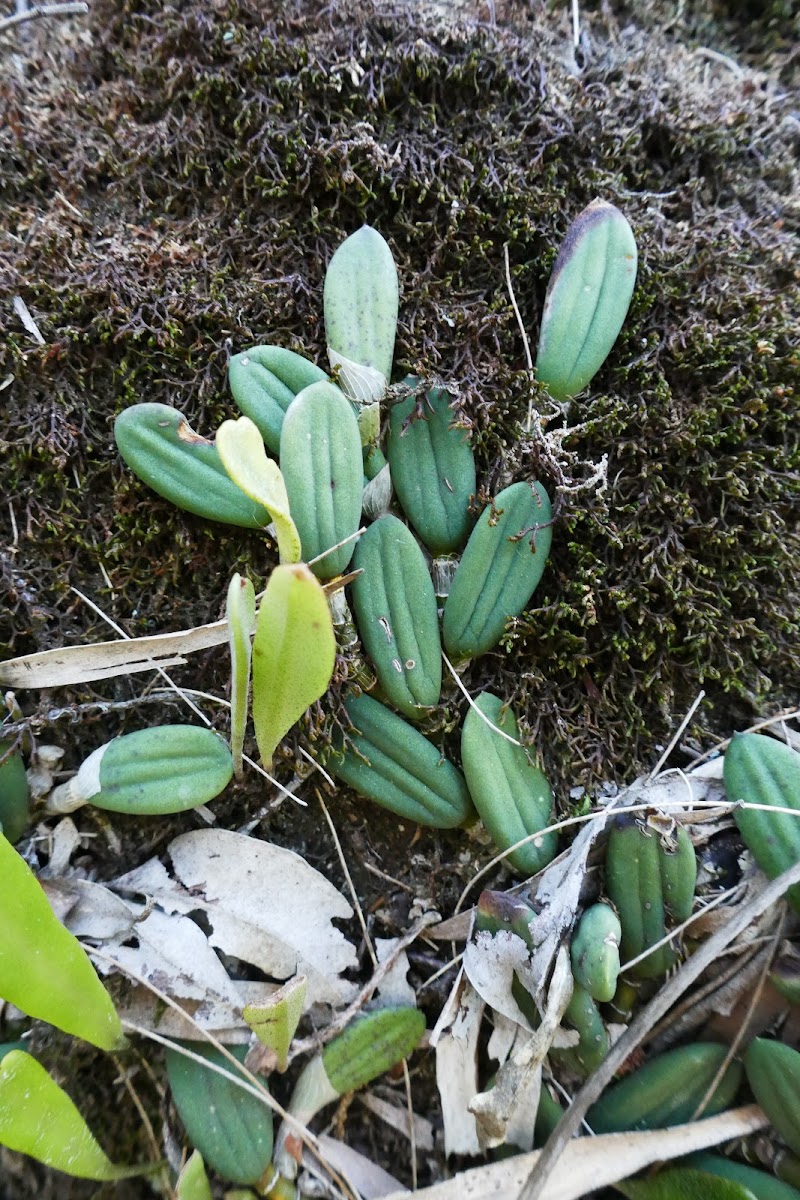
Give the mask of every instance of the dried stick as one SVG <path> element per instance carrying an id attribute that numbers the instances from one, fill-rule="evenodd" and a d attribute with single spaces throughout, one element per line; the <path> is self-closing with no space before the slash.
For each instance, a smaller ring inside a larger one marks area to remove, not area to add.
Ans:
<path id="1" fill-rule="evenodd" d="M 72 0 L 72 2 L 59 3 L 43 6 L 38 5 L 4 18 L 0 19 L 0 34 L 10 28 L 36 18 L 75 15 L 83 15 L 89 13 L 89 5 L 81 0 Z"/>

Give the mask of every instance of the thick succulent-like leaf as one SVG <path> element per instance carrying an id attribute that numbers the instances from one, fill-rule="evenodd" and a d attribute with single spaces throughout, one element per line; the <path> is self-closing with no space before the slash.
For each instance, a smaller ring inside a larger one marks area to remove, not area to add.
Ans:
<path id="1" fill-rule="evenodd" d="M 18 841 L 28 824 L 30 791 L 22 757 L 12 741 L 2 739 L 0 743 L 0 830 L 11 843 Z"/>
<path id="2" fill-rule="evenodd" d="M 247 528 L 262 528 L 269 523 L 269 513 L 260 503 L 256 503 L 231 480 L 223 465 L 216 445 L 194 432 L 183 415 L 169 406 L 155 403 L 136 404 L 122 412 L 115 421 L 114 434 L 120 454 L 132 471 L 157 493 L 183 510 L 208 519 Z"/>
<path id="3" fill-rule="evenodd" d="M 215 798 L 227 785 L 233 773 L 232 756 L 224 740 L 212 730 L 199 726 L 177 724 L 151 727 L 118 737 L 95 750 L 81 765 L 78 772 L 71 780 L 55 789 L 47 801 L 50 812 L 70 812 L 86 803 L 109 811 L 138 815 L 162 815 L 194 808 Z"/>
<path id="4" fill-rule="evenodd" d="M 367 403 L 382 399 L 391 376 L 399 300 L 397 272 L 388 244 L 374 228 L 365 225 L 341 244 L 335 252 L 327 269 L 324 285 L 324 312 L 330 365 L 339 371 L 338 380 L 346 394 L 357 403 Z"/>
<path id="5" fill-rule="evenodd" d="M 536 366 L 537 376 L 556 400 L 562 401 L 574 396 L 586 386 L 605 361 L 616 340 L 628 310 L 636 277 L 637 251 L 633 233 L 624 215 L 613 205 L 597 200 L 582 211 L 570 227 L 557 257 L 548 287 L 541 324 Z"/>
<path id="6" fill-rule="evenodd" d="M 166 1067 L 173 1098 L 191 1144 L 201 1153 L 204 1161 L 225 1179 L 235 1183 L 256 1184 L 271 1160 L 273 1145 L 273 1115 L 267 1103 L 224 1076 L 176 1050 L 168 1049 L 166 1053 Z M 195 1043 L 188 1047 L 195 1055 L 235 1076 L 238 1071 L 221 1052 L 207 1043 Z M 244 1059 L 247 1047 L 236 1047 L 231 1051 L 240 1062 Z"/>
<path id="7" fill-rule="evenodd" d="M 741 1183 L 721 1178 L 690 1168 L 674 1168 L 646 1178 L 622 1181 L 614 1186 L 629 1200 L 756 1200 L 755 1195 Z"/>
<path id="8" fill-rule="evenodd" d="M 234 399 L 243 414 L 255 423 L 268 448 L 275 454 L 279 454 L 281 429 L 285 412 L 297 394 L 312 383 L 329 380 L 327 374 L 311 362 L 293 351 L 274 345 L 258 345 L 233 356 L 229 364 L 229 382 Z"/>

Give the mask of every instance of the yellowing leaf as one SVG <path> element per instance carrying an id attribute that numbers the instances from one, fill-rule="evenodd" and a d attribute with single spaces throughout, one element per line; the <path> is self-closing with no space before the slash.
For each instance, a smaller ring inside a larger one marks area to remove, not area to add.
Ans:
<path id="1" fill-rule="evenodd" d="M 0 1143 L 75 1177 L 103 1181 L 117 1180 L 144 1173 L 153 1167 L 121 1167 L 111 1162 L 93 1136 L 71 1099 L 34 1058 L 22 1051 L 12 1051 L 0 1062 Z"/>
<path id="2" fill-rule="evenodd" d="M 225 469 L 232 480 L 249 496 L 267 508 L 275 526 L 281 563 L 298 563 L 301 557 L 301 545 L 299 535 L 290 514 L 289 503 L 283 478 L 277 463 L 267 457 L 263 441 L 256 425 L 247 417 L 223 422 L 216 434 L 215 444 Z"/>
<path id="3" fill-rule="evenodd" d="M 177 1181 L 176 1192 L 177 1200 L 212 1200 L 211 1190 L 205 1170 L 203 1158 L 196 1149 L 189 1158 L 183 1168 Z"/>
<path id="4" fill-rule="evenodd" d="M 298 976 L 285 984 L 271 996 L 268 1002 L 260 1006 L 252 1005 L 245 1006 L 242 1015 L 261 1043 L 276 1054 L 278 1072 L 284 1072 L 288 1065 L 288 1050 L 303 1012 L 307 990 L 307 979 L 303 976 Z"/>
<path id="5" fill-rule="evenodd" d="M 253 648 L 253 718 L 259 751 L 266 768 L 271 764 L 273 752 L 283 737 L 312 703 L 325 694 L 332 675 L 335 661 L 335 640 L 331 614 L 322 586 L 304 563 L 278 566 L 272 573 L 259 609 Z"/>
<path id="6" fill-rule="evenodd" d="M 36 877 L 5 837 L 0 836 L 0 910 L 3 918 L 0 924 L 0 996 L 32 1017 L 40 1018 L 105 1050 L 117 1049 L 124 1041 L 122 1027 L 114 1006 L 85 952 L 74 936 L 63 927 L 54 914 Z"/>
<path id="7" fill-rule="evenodd" d="M 251 660 L 251 637 L 255 624 L 255 592 L 252 582 L 236 573 L 231 580 L 227 595 L 226 610 L 231 658 L 231 748 L 236 779 L 241 779 L 243 746 L 247 718 Z"/>

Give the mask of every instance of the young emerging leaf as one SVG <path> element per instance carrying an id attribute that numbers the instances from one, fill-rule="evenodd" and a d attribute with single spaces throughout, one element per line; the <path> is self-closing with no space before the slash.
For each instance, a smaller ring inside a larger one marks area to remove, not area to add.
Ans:
<path id="1" fill-rule="evenodd" d="M 0 911 L 4 915 L 0 927 L 0 996 L 29 1015 L 46 1021 L 105 1050 L 119 1049 L 125 1041 L 120 1021 L 112 1002 L 79 942 L 56 918 L 35 875 L 4 837 L 0 836 Z"/>
<path id="2" fill-rule="evenodd" d="M 279 566 L 273 571 L 259 609 L 253 648 L 253 716 L 258 747 L 265 766 L 269 768 L 275 748 L 308 707 L 323 695 L 329 685 L 335 662 L 335 639 L 329 606 L 321 585 L 305 564 Z"/>
<path id="3" fill-rule="evenodd" d="M 568 230 L 556 260 L 547 291 L 541 324 L 536 365 L 537 377 L 556 401 L 563 401 L 574 396 L 588 384 L 610 353 L 628 311 L 636 277 L 637 251 L 633 233 L 625 217 L 615 206 L 597 199 L 580 213 Z"/>
<path id="4" fill-rule="evenodd" d="M 598 903 L 589 907 L 583 914 L 573 935 L 570 948 L 573 976 L 577 984 L 586 989 L 593 999 L 604 1003 L 612 1000 L 616 990 L 620 967 L 621 924 L 614 910 L 608 904 Z"/>
<path id="5" fill-rule="evenodd" d="M 259 345 L 233 356 L 229 364 L 229 382 L 234 399 L 242 413 L 255 423 L 268 448 L 275 454 L 279 454 L 281 429 L 285 412 L 297 394 L 312 383 L 329 380 L 327 374 L 311 362 L 293 351 L 275 345 Z"/>
<path id="6" fill-rule="evenodd" d="M 224 1076 L 174 1049 L 166 1051 L 166 1067 L 173 1098 L 191 1144 L 202 1154 L 204 1161 L 225 1179 L 235 1183 L 252 1184 L 257 1182 L 269 1164 L 273 1147 L 273 1114 L 267 1103 Z M 207 1043 L 193 1043 L 189 1047 L 195 1055 L 235 1076 L 238 1071 L 222 1053 Z M 232 1052 L 241 1061 L 245 1056 L 247 1047 L 235 1047 Z"/>
<path id="7" fill-rule="evenodd" d="M 341 244 L 331 259 L 324 281 L 324 315 L 329 358 L 332 368 L 339 370 L 338 379 L 340 386 L 355 403 L 368 403 L 381 400 L 391 377 L 399 299 L 397 272 L 389 246 L 380 234 L 370 226 L 365 225 Z"/>
<path id="8" fill-rule="evenodd" d="M 304 1009 L 307 990 L 307 980 L 305 976 L 296 976 L 276 991 L 265 1004 L 259 1006 L 251 1005 L 245 1006 L 242 1013 L 244 1019 L 263 1045 L 275 1053 L 277 1071 L 284 1072 L 288 1065 L 288 1051 Z"/>
<path id="9" fill-rule="evenodd" d="M 300 539 L 289 509 L 289 502 L 283 477 L 277 463 L 267 457 L 262 438 L 255 424 L 247 416 L 223 422 L 217 433 L 216 444 L 225 469 L 239 488 L 268 510 L 275 527 L 281 563 L 297 563 L 301 557 Z"/>
<path id="10" fill-rule="evenodd" d="M 182 414 L 170 406 L 155 403 L 135 404 L 122 412 L 115 421 L 114 436 L 121 456 L 133 472 L 157 493 L 181 509 L 202 517 L 245 528 L 264 528 L 269 522 L 269 513 L 260 503 L 256 503 L 233 482 L 224 468 L 215 444 L 194 432 Z"/>
<path id="11" fill-rule="evenodd" d="M 231 659 L 231 746 L 234 774 L 237 779 L 241 779 L 244 736 L 247 719 L 251 661 L 251 639 L 255 626 L 256 604 L 253 583 L 237 573 L 232 577 L 227 594 L 226 611 Z"/>
<path id="12" fill-rule="evenodd" d="M 176 1191 L 177 1200 L 212 1200 L 212 1195 L 201 1154 L 196 1149 L 187 1161 L 181 1172 L 177 1181 Z"/>
<path id="13" fill-rule="evenodd" d="M 54 789 L 46 804 L 49 812 L 70 812 L 86 803 L 105 810 L 136 815 L 164 815 L 197 807 L 213 799 L 224 790 L 234 773 L 231 753 L 223 739 L 213 731 L 204 727 L 177 724 L 152 727 L 118 737 L 95 750 L 81 765 L 77 774 L 66 783 Z"/>
<path id="14" fill-rule="evenodd" d="M 0 1062 L 0 1143 L 16 1151 L 26 1154 L 44 1164 L 75 1177 L 100 1181 L 114 1181 L 145 1173 L 152 1167 L 126 1167 L 115 1165 L 106 1155 L 93 1136 L 71 1099 L 36 1060 L 22 1051 L 12 1051 Z"/>

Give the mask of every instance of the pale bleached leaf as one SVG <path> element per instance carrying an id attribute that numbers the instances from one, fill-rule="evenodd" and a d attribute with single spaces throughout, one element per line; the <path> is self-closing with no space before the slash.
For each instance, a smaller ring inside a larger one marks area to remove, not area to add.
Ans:
<path id="1" fill-rule="evenodd" d="M 376 368 L 360 364 L 335 351 L 329 344 L 328 355 L 332 371 L 337 372 L 336 378 L 338 385 L 348 398 L 359 406 L 382 400 L 387 390 L 387 378 Z"/>
<path id="2" fill-rule="evenodd" d="M 138 978 L 150 981 L 172 997 L 201 1000 L 210 999 L 221 1000 L 241 1008 L 241 998 L 237 985 L 228 975 L 201 928 L 189 918 L 174 914 L 166 914 L 155 908 L 145 917 L 145 906 L 130 904 L 132 913 L 143 918 L 136 925 L 131 944 L 122 944 L 122 939 L 112 939 L 102 945 L 124 969 L 128 969 Z"/>
<path id="3" fill-rule="evenodd" d="M 410 967 L 407 954 L 404 949 L 397 956 L 392 965 L 382 979 L 376 993 L 382 1006 L 407 1006 L 416 1007 L 417 1001 L 415 990 L 408 981 L 407 977 Z M 396 938 L 374 938 L 374 947 L 379 965 L 390 957 L 400 939 Z"/>
<path id="4" fill-rule="evenodd" d="M 101 942 L 130 936 L 134 930 L 136 917 L 130 905 L 102 884 L 75 878 L 39 880 L 56 915 L 74 936 Z"/>
<path id="5" fill-rule="evenodd" d="M 400 1134 L 410 1140 L 412 1125 L 409 1120 L 409 1113 L 407 1107 L 400 1107 L 369 1092 L 359 1094 L 359 1098 L 366 1108 Z M 414 1142 L 418 1151 L 432 1151 L 435 1145 L 433 1124 L 425 1118 L 413 1112 L 413 1124 Z"/>
<path id="6" fill-rule="evenodd" d="M 464 970 L 472 985 L 489 1006 L 513 1022 L 530 1030 L 530 1024 L 513 997 L 512 986 L 514 975 L 518 975 L 524 984 L 530 975 L 531 960 L 529 950 L 521 936 L 506 930 L 494 934 L 484 931 L 478 932 L 467 945 L 463 961 Z"/>
<path id="7" fill-rule="evenodd" d="M 411 1194 L 392 1176 L 381 1167 L 344 1143 L 327 1135 L 320 1135 L 317 1140 L 323 1159 L 335 1170 L 345 1176 L 363 1200 L 378 1200 L 390 1192 L 407 1197 Z M 303 1162 L 317 1173 L 317 1162 L 306 1150 Z"/>
<path id="8" fill-rule="evenodd" d="M 541 1067 L 572 995 L 573 984 L 568 951 L 562 946 L 557 955 L 542 1019 L 535 1032 L 517 1042 L 509 1059 L 499 1068 L 492 1088 L 475 1096 L 470 1103 L 470 1110 L 476 1118 L 479 1139 L 484 1149 L 504 1144 L 513 1128 L 516 1138 L 526 1140 L 527 1116 L 537 1111 L 541 1081 Z"/>
<path id="9" fill-rule="evenodd" d="M 203 908 L 203 904 L 198 904 L 197 898 L 176 883 L 161 860 L 157 858 L 153 858 L 131 871 L 110 881 L 109 886 L 116 891 L 141 895 L 158 904 L 165 913 L 179 912 L 184 914 Z"/>
<path id="10" fill-rule="evenodd" d="M 49 833 L 47 849 L 49 855 L 46 867 L 39 872 L 39 877 L 58 878 L 68 873 L 70 860 L 73 854 L 81 844 L 81 836 L 74 821 L 69 817 L 63 817 Z"/>
<path id="11" fill-rule="evenodd" d="M 39 688 L 65 686 L 170 666 L 185 663 L 183 655 L 224 643 L 228 637 L 226 621 L 219 621 L 190 629 L 140 638 L 120 639 L 83 646 L 64 647 L 23 656 L 0 663 L 0 685 L 13 688 Z"/>
<path id="12" fill-rule="evenodd" d="M 481 1151 L 475 1119 L 468 1107 L 478 1088 L 478 1041 L 485 1004 L 461 970 L 447 1002 L 431 1035 L 430 1042 L 436 1053 L 436 1076 L 442 1111 L 446 1155 L 455 1154 L 478 1155 Z"/>
<path id="13" fill-rule="evenodd" d="M 687 1125 L 651 1132 L 613 1134 L 582 1138 L 568 1142 L 537 1200 L 574 1200 L 633 1175 L 656 1162 L 670 1160 L 756 1131 L 766 1125 L 766 1119 L 758 1106 L 752 1105 Z M 516 1200 L 542 1151 L 534 1151 L 487 1165 L 460 1172 L 449 1180 L 414 1192 L 415 1200 Z M 407 1192 L 398 1190 L 389 1194 L 384 1200 L 406 1200 Z"/>
<path id="14" fill-rule="evenodd" d="M 493 1015 L 493 1029 L 487 1047 L 487 1055 L 501 1066 L 507 1059 L 519 1034 L 526 1036 L 526 1030 L 516 1021 L 510 1019 L 496 1011 Z"/>
<path id="15" fill-rule="evenodd" d="M 340 1004 L 354 995 L 354 986 L 341 978 L 343 972 L 358 965 L 355 948 L 331 922 L 335 919 L 351 919 L 354 913 L 349 903 L 325 877 L 293 851 L 229 831 L 215 829 L 194 831 L 176 838 L 168 847 L 178 885 L 192 891 L 196 908 L 204 910 L 211 928 L 209 941 L 221 951 L 253 965 L 274 979 L 285 980 L 298 973 L 308 976 L 307 1003 L 324 1002 Z"/>

